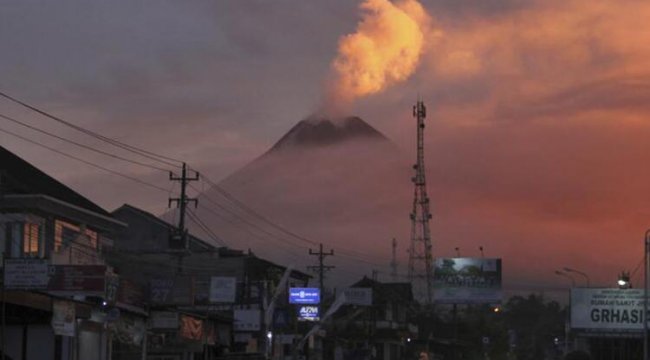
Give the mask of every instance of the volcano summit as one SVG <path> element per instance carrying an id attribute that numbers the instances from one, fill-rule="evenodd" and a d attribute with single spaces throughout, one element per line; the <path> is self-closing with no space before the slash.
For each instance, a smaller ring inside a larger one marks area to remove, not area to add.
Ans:
<path id="1" fill-rule="evenodd" d="M 375 129 L 360 118 L 355 116 L 340 118 L 331 120 L 327 118 L 319 116 L 313 116 L 299 122 L 284 135 L 269 151 L 281 150 L 296 147 L 325 146 L 357 139 L 378 140 L 389 141 L 383 134 Z"/>

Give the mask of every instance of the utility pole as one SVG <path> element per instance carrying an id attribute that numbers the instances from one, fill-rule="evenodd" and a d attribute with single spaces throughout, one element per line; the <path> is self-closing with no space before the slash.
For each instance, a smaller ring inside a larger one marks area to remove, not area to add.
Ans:
<path id="1" fill-rule="evenodd" d="M 195 172 L 193 177 L 188 177 L 188 171 L 186 163 L 183 162 L 181 176 L 177 177 L 170 171 L 169 178 L 170 181 L 179 181 L 181 185 L 181 193 L 179 198 L 169 198 L 168 206 L 170 207 L 174 202 L 180 210 L 179 220 L 177 229 L 172 235 L 170 241 L 170 248 L 179 249 L 186 252 L 189 248 L 189 245 L 187 235 L 188 231 L 185 225 L 186 208 L 188 203 L 194 203 L 195 209 L 198 205 L 198 200 L 195 198 L 191 198 L 187 197 L 187 185 L 192 181 L 199 181 L 199 173 Z M 182 253 L 179 256 L 178 272 L 181 272 Z"/>
<path id="2" fill-rule="evenodd" d="M 321 297 L 322 299 L 324 296 L 324 274 L 325 272 L 335 268 L 335 266 L 328 266 L 324 265 L 324 261 L 325 257 L 330 256 L 334 256 L 334 252 L 333 249 L 328 252 L 327 253 L 323 252 L 323 245 L 322 242 L 319 246 L 319 251 L 317 252 L 309 248 L 309 255 L 318 256 L 319 266 L 308 266 L 309 270 L 314 270 L 318 272 Z"/>
<path id="3" fill-rule="evenodd" d="M 392 260 L 390 264 L 391 268 L 391 277 L 394 282 L 398 281 L 397 280 L 397 267 L 398 267 L 396 251 L 397 251 L 397 241 L 394 237 L 392 240 Z"/>

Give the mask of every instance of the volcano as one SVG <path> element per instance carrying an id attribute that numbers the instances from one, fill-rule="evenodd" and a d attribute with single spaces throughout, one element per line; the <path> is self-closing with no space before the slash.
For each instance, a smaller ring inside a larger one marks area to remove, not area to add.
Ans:
<path id="1" fill-rule="evenodd" d="M 355 116 L 342 118 L 332 120 L 322 117 L 313 116 L 299 122 L 292 128 L 272 147 L 270 151 L 277 151 L 299 147 L 324 146 L 349 141 L 361 139 L 368 140 L 389 141 L 383 134 L 375 129 L 360 118 Z"/>
<path id="2" fill-rule="evenodd" d="M 198 213 L 229 246 L 236 248 L 251 249 L 256 253 L 287 264 L 304 265 L 310 260 L 307 249 L 315 246 L 282 232 L 248 212 L 241 209 L 224 198 L 223 189 L 255 211 L 279 225 L 314 242 L 322 242 L 326 248 L 351 250 L 377 259 L 378 266 L 388 265 L 391 239 L 395 236 L 402 236 L 409 227 L 408 215 L 410 204 L 410 168 L 395 144 L 384 135 L 359 117 L 346 117 L 335 119 L 313 116 L 297 123 L 266 152 L 219 183 L 219 188 L 210 188 L 200 196 Z M 343 255 L 341 250 L 341 255 L 331 260 L 346 268 L 346 260 L 359 267 L 359 261 Z M 367 264 L 359 275 L 368 274 Z M 223 204 L 220 208 L 213 206 L 215 200 Z M 209 212 L 204 206 L 213 207 Z"/>

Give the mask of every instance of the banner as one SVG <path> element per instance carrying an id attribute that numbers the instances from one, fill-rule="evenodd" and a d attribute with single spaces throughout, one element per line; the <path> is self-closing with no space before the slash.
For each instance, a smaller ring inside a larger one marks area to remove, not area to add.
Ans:
<path id="1" fill-rule="evenodd" d="M 236 277 L 211 277 L 209 297 L 209 301 L 212 303 L 234 303 L 236 296 Z"/>
<path id="2" fill-rule="evenodd" d="M 52 276 L 49 283 L 48 290 L 59 292 L 69 292 L 90 294 L 95 294 L 101 296 L 105 296 L 106 286 L 106 266 L 98 265 L 54 265 Z"/>
<path id="3" fill-rule="evenodd" d="M 452 304 L 479 304 L 483 303 L 492 304 L 500 303 L 502 298 L 501 283 L 501 259 L 495 258 L 437 258 L 435 262 L 433 287 L 434 286 L 433 298 L 435 303 Z"/>
<path id="4" fill-rule="evenodd" d="M 51 323 L 55 335 L 74 337 L 75 335 L 75 303 L 63 300 L 53 300 L 52 307 L 53 313 Z"/>
<path id="5" fill-rule="evenodd" d="M 644 289 L 593 288 L 573 288 L 571 291 L 571 328 L 581 329 L 605 331 L 643 331 L 643 321 Z"/>
<path id="6" fill-rule="evenodd" d="M 202 340 L 203 336 L 203 321 L 190 316 L 184 315 L 180 315 L 180 337 L 191 340 Z"/>

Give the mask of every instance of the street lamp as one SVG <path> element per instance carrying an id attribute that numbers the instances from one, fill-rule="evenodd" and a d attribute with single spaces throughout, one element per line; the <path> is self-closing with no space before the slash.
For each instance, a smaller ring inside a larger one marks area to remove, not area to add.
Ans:
<path id="1" fill-rule="evenodd" d="M 557 270 L 555 272 L 556 275 L 568 278 L 571 281 L 572 287 L 575 287 L 575 279 L 571 276 L 565 272 Z"/>
<path id="2" fill-rule="evenodd" d="M 617 282 L 620 289 L 627 289 L 631 288 L 630 277 L 629 272 L 622 271 L 619 277 Z"/>
<path id="3" fill-rule="evenodd" d="M 566 267 L 565 267 L 562 269 L 566 272 L 572 273 L 576 273 L 584 277 L 586 281 L 587 285 L 587 287 L 590 287 L 590 280 L 589 276 L 585 273 L 581 271 L 574 269 Z"/>
<path id="4" fill-rule="evenodd" d="M 571 303 L 570 298 L 571 300 L 571 294 L 569 291 L 569 302 L 567 314 L 567 318 L 565 321 L 565 333 L 564 350 L 564 354 L 565 356 L 568 352 L 568 347 L 570 327 L 570 322 L 571 314 L 570 316 Z M 575 287 L 575 282 L 574 278 L 567 273 L 562 271 L 557 270 L 556 269 L 555 274 L 559 276 L 565 277 L 571 280 L 572 288 Z"/>

